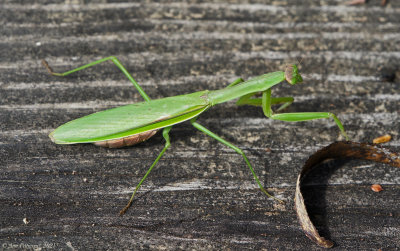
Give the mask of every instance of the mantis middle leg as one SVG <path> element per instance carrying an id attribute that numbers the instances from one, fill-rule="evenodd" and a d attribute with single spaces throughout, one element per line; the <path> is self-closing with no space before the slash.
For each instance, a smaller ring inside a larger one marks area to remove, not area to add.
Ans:
<path id="1" fill-rule="evenodd" d="M 349 139 L 340 120 L 333 113 L 327 112 L 313 112 L 291 113 L 284 113 L 274 114 L 271 108 L 272 101 L 271 94 L 271 89 L 267 89 L 269 90 L 264 91 L 262 95 L 262 105 L 263 111 L 266 117 L 268 117 L 272 119 L 285 121 L 294 122 L 310 120 L 328 118 L 332 118 L 335 122 L 339 128 L 343 136 L 348 140 Z"/>
<path id="2" fill-rule="evenodd" d="M 169 133 L 172 127 L 171 126 L 163 129 L 163 136 L 166 141 L 164 148 L 162 150 L 156 159 L 147 171 L 143 178 L 141 180 L 136 187 L 127 205 L 120 211 L 120 215 L 123 215 L 129 208 L 132 204 L 134 197 L 136 193 L 139 189 L 141 185 L 147 177 L 154 167 L 158 162 L 165 152 L 170 146 L 170 142 Z"/>
<path id="3" fill-rule="evenodd" d="M 277 200 L 282 203 L 283 203 L 283 201 L 271 195 L 265 190 L 260 181 L 253 168 L 248 159 L 242 150 L 229 142 L 223 139 L 206 128 L 200 124 L 196 122 L 197 117 L 191 120 L 192 125 L 199 130 L 211 137 L 217 140 L 223 144 L 231 148 L 237 152 L 238 154 L 242 155 L 242 156 L 250 170 L 254 177 L 261 191 L 269 197 Z"/>
<path id="4" fill-rule="evenodd" d="M 115 56 L 110 56 L 87 64 L 63 73 L 57 73 L 52 70 L 52 69 L 45 60 L 42 60 L 43 65 L 46 67 L 50 74 L 54 75 L 55 76 L 66 76 L 72 73 L 88 68 L 106 61 L 111 60 L 124 74 L 131 82 L 145 100 L 146 101 L 150 101 L 150 97 L 146 94 L 139 84 L 135 81 L 131 75 L 121 63 Z"/>

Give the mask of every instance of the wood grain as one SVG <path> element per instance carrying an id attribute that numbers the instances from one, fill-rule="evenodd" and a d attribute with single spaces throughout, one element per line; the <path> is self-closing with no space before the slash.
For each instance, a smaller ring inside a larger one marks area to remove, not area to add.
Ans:
<path id="1" fill-rule="evenodd" d="M 200 123 L 245 151 L 261 179 L 272 193 L 287 202 L 283 207 L 259 191 L 241 156 L 197 131 L 187 123 L 174 127 L 170 133 L 172 146 L 143 185 L 134 204 L 123 218 L 118 215 L 134 188 L 164 145 L 160 133 L 140 145 L 121 149 L 105 149 L 90 145 L 54 145 L 46 135 L 61 124 L 89 113 L 125 104 L 141 101 L 141 97 L 113 64 L 106 63 L 64 78 L 50 76 L 40 62 L 44 57 L 55 71 L 64 71 L 106 56 L 116 55 L 153 99 L 208 89 L 222 88 L 238 77 L 246 78 L 283 69 L 286 64 L 303 58 L 300 70 L 303 74 L 304 84 L 293 86 L 282 84 L 273 90 L 273 96 L 294 96 L 295 101 L 286 112 L 331 111 L 341 118 L 352 141 L 369 142 L 381 135 L 390 134 L 393 139 L 384 146 L 399 151 L 400 49 L 400 2 L 392 1 L 382 8 L 379 0 L 356 6 L 345 6 L 343 1 L 332 0 L 282 1 L 241 0 L 223 1 L 137 1 L 131 2 L 90 0 L 52 1 L 38 0 L 18 1 L 4 0 L 0 7 L 0 166 L 0 249 L 44 248 L 60 250 L 105 249 L 193 249 L 197 250 L 250 249 L 314 250 L 319 249 L 304 236 L 297 221 L 293 200 L 297 174 L 308 156 L 318 149 L 342 138 L 334 122 L 325 120 L 297 123 L 274 121 L 265 118 L 261 109 L 247 106 L 238 107 L 232 102 L 214 107 L 198 119 Z M 400 221 L 399 217 L 400 171 L 383 165 L 352 161 L 338 164 L 351 166 L 318 174 L 303 190 L 313 194 L 308 199 L 318 230 L 334 241 L 338 250 L 394 250 L 400 246 Z M 370 184 L 381 184 L 385 190 L 377 194 L 370 190 Z"/>

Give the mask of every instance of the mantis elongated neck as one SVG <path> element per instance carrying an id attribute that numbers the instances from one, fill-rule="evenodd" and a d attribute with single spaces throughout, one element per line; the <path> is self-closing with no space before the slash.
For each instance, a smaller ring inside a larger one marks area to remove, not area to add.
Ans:
<path id="1" fill-rule="evenodd" d="M 279 83 L 285 80 L 285 74 L 283 71 L 274 72 L 259 76 L 233 86 L 218 90 L 208 92 L 208 97 L 212 105 L 213 105 L 229 101 L 251 93 L 261 92 L 266 90 Z"/>

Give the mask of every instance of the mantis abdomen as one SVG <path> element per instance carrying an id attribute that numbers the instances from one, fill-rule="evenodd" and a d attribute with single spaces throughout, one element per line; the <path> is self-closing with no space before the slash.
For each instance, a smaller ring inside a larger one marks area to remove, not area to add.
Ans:
<path id="1" fill-rule="evenodd" d="M 97 146 L 105 147 L 110 148 L 119 148 L 127 146 L 131 146 L 142 142 L 145 141 L 150 138 L 156 134 L 157 130 L 151 130 L 153 131 L 148 131 L 133 135 L 117 139 L 108 140 L 95 142 L 93 143 Z"/>

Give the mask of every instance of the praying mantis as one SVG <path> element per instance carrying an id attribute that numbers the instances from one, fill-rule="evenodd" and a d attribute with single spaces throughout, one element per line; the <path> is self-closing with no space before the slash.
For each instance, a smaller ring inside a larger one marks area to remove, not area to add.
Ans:
<path id="1" fill-rule="evenodd" d="M 164 147 L 138 184 L 126 206 L 119 212 L 122 216 L 132 204 L 136 193 L 154 167 L 159 161 L 171 144 L 169 134 L 172 127 L 176 124 L 188 121 L 197 129 L 232 149 L 243 157 L 261 191 L 269 197 L 282 201 L 269 194 L 262 185 L 251 164 L 243 151 L 239 148 L 215 134 L 196 121 L 198 116 L 213 106 L 238 98 L 237 105 L 246 105 L 261 106 L 266 117 L 276 120 L 293 122 L 320 119 L 332 118 L 339 128 L 343 136 L 349 140 L 341 121 L 331 112 L 276 113 L 272 110 L 271 105 L 282 104 L 276 111 L 280 111 L 292 104 L 294 97 L 271 97 L 271 91 L 272 87 L 286 80 L 289 84 L 294 85 L 303 81 L 296 64 L 286 66 L 285 71 L 279 71 L 266 74 L 245 81 L 240 77 L 223 89 L 210 91 L 204 90 L 188 94 L 152 100 L 150 98 L 116 57 L 111 56 L 87 64 L 63 73 L 55 73 L 45 60 L 41 61 L 50 73 L 55 76 L 66 76 L 75 72 L 88 68 L 106 61 L 111 61 L 119 68 L 135 87 L 145 101 L 98 112 L 68 122 L 55 129 L 49 136 L 54 143 L 59 144 L 91 143 L 103 147 L 116 148 L 133 145 L 145 141 L 154 135 L 157 131 L 162 129 L 162 135 L 166 142 Z M 261 92 L 263 97 L 254 97 Z"/>

